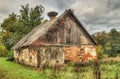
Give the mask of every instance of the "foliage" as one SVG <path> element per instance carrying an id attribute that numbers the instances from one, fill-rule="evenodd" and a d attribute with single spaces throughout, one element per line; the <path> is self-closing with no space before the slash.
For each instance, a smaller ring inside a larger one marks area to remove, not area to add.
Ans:
<path id="1" fill-rule="evenodd" d="M 96 48 L 96 51 L 99 59 L 102 59 L 104 56 L 103 51 L 103 47 L 100 45 L 99 44 Z"/>
<path id="2" fill-rule="evenodd" d="M 118 54 L 120 53 L 120 32 L 113 28 L 112 30 L 111 28 L 111 31 L 107 33 L 103 31 L 104 32 L 98 32 L 92 35 L 92 36 L 100 46 L 101 44 L 104 50 L 103 53 L 109 54 L 108 55 L 108 56 L 112 57 L 110 56 L 114 57 Z"/>
<path id="3" fill-rule="evenodd" d="M 15 13 L 9 14 L 8 18 L 5 19 L 1 25 L 1 26 L 3 30 L 1 33 L 2 33 L 0 42 L 2 41 L 4 47 L 6 47 L 6 50 L 10 51 L 12 46 L 16 44 L 19 40 L 29 32 L 36 26 L 42 23 L 43 17 L 42 19 L 42 14 L 44 11 L 44 7 L 40 5 L 39 7 L 38 5 L 33 8 L 29 8 L 29 4 L 28 4 L 24 6 L 22 4 L 21 6 L 20 13 L 19 15 Z"/>
<path id="4" fill-rule="evenodd" d="M 3 56 L 5 56 L 6 51 L 6 47 L 2 45 L 0 45 L 0 57 Z"/>
<path id="5" fill-rule="evenodd" d="M 13 44 L 13 42 L 11 38 L 11 36 L 15 31 L 15 24 L 17 20 L 16 16 L 17 15 L 13 13 L 9 15 L 9 18 L 5 19 L 3 23 L 1 25 L 2 29 L 3 27 L 4 32 L 1 33 L 3 33 L 2 38 L 3 43 L 6 47 L 6 48 L 10 50 L 10 48 Z"/>
<path id="6" fill-rule="evenodd" d="M 98 32 L 92 35 L 92 36 L 94 39 L 98 44 L 103 46 L 105 43 L 107 38 L 107 34 L 104 30 L 103 32 Z"/>
<path id="7" fill-rule="evenodd" d="M 3 33 L 1 31 L 0 33 L 0 57 L 3 56 L 5 56 L 6 52 L 7 49 L 3 43 L 2 38 Z"/>
<path id="8" fill-rule="evenodd" d="M 11 50 L 8 51 L 6 47 L 4 45 L 0 45 L 0 57 L 9 57 L 13 56 L 13 51 Z"/>

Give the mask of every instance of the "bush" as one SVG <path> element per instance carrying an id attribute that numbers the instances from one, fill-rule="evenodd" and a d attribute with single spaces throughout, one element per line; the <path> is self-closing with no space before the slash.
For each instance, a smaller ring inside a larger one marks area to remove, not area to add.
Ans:
<path id="1" fill-rule="evenodd" d="M 3 45 L 1 45 L 0 48 L 0 57 L 9 57 L 13 56 L 13 51 L 11 50 L 7 50 L 5 46 Z"/>
<path id="2" fill-rule="evenodd" d="M 1 45 L 0 48 L 0 57 L 5 56 L 6 51 L 7 51 L 5 46 L 3 45 Z"/>
<path id="3" fill-rule="evenodd" d="M 98 57 L 98 59 L 100 59 L 104 58 L 103 49 L 104 48 L 100 45 L 99 44 L 96 48 L 97 53 Z"/>
<path id="4" fill-rule="evenodd" d="M 9 52 L 5 55 L 8 57 L 13 57 L 14 53 L 13 55 L 13 50 L 9 50 L 11 51 L 7 51 Z"/>

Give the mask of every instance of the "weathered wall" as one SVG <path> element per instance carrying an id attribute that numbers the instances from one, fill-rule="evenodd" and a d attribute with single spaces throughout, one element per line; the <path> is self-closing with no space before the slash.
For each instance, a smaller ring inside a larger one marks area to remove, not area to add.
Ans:
<path id="1" fill-rule="evenodd" d="M 35 47 L 29 47 L 17 50 L 14 51 L 14 55 L 16 62 L 17 62 L 28 65 L 38 67 L 49 66 L 62 65 L 64 62 L 64 55 L 63 48 L 62 48 L 58 46 L 39 46 Z"/>
<path id="2" fill-rule="evenodd" d="M 14 57 L 17 63 L 18 62 L 24 64 L 33 66 L 37 67 L 37 59 L 36 54 L 37 56 L 36 51 L 35 53 L 32 49 L 31 51 L 28 47 L 26 48 L 24 48 L 17 50 L 14 51 Z"/>
<path id="3" fill-rule="evenodd" d="M 84 31 L 81 27 L 83 26 L 79 27 L 81 26 L 74 20 L 76 19 L 73 19 L 73 18 L 69 16 L 70 17 L 66 17 L 66 22 L 65 20 L 64 27 L 65 27 L 64 30 L 64 35 L 65 39 L 64 37 L 65 41 L 65 44 L 80 45 L 87 44 L 93 44 L 93 43 L 86 33 L 85 30 Z"/>
<path id="4" fill-rule="evenodd" d="M 75 62 L 88 62 L 89 60 L 93 60 L 97 59 L 97 55 L 95 46 L 89 45 L 83 45 L 79 46 L 68 46 L 64 47 L 65 59 L 65 60 L 69 60 Z"/>
<path id="5" fill-rule="evenodd" d="M 37 57 L 39 62 L 38 61 L 39 67 L 46 66 L 51 66 L 60 65 L 64 64 L 64 55 L 63 48 L 60 46 L 38 46 L 40 47 L 36 47 L 38 48 L 36 49 L 38 53 L 38 55 L 37 56 L 39 57 Z"/>
<path id="6" fill-rule="evenodd" d="M 90 37 L 86 34 L 85 30 L 83 30 L 80 26 L 75 20 L 76 19 L 72 19 L 74 18 L 68 15 L 66 17 L 62 17 L 57 20 L 49 29 L 46 34 L 44 34 L 41 36 L 31 44 L 34 45 L 38 45 L 53 44 L 68 44 L 75 45 L 90 44 L 94 44 L 93 41 L 91 41 Z"/>

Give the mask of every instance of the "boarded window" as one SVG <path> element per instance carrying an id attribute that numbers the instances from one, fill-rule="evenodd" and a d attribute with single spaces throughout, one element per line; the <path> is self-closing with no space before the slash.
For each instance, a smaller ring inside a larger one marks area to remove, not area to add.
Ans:
<path id="1" fill-rule="evenodd" d="M 71 43 L 70 36 L 71 30 L 70 26 L 68 29 L 67 27 L 66 38 L 66 43 L 69 44 Z"/>

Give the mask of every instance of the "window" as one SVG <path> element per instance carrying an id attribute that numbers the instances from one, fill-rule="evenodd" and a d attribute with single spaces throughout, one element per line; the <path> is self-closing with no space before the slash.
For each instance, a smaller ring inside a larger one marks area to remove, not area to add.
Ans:
<path id="1" fill-rule="evenodd" d="M 70 36 L 71 30 L 70 26 L 68 29 L 67 27 L 66 38 L 66 43 L 69 44 L 71 43 Z"/>

